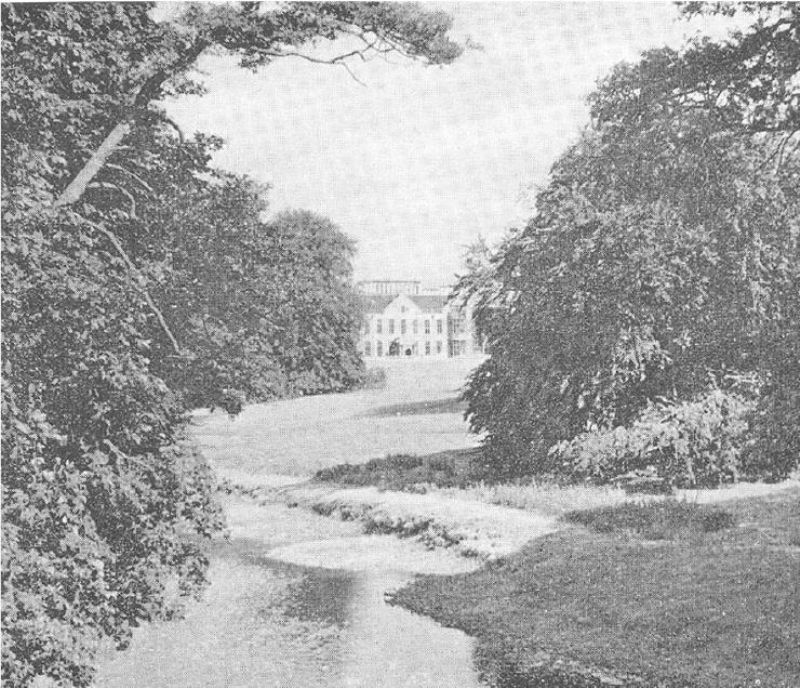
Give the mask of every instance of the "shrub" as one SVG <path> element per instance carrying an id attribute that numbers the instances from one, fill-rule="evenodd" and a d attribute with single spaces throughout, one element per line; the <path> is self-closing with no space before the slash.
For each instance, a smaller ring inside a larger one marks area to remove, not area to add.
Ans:
<path id="1" fill-rule="evenodd" d="M 478 457 L 476 450 L 446 451 L 423 457 L 403 454 L 389 455 L 382 459 L 373 459 L 363 464 L 341 464 L 318 471 L 315 475 L 316 480 L 354 486 L 376 486 L 382 489 L 414 491 L 425 491 L 430 484 L 440 487 L 463 486 L 475 480 Z M 464 466 L 461 470 L 457 467 L 460 463 Z"/>
<path id="2" fill-rule="evenodd" d="M 747 425 L 746 414 L 752 410 L 753 404 L 734 394 L 715 390 L 693 402 L 653 405 L 629 426 L 588 432 L 554 446 L 551 451 L 561 470 L 576 478 L 605 482 L 631 472 L 651 470 L 669 485 L 681 487 L 715 486 L 737 480 L 742 473 L 742 453 Z"/>

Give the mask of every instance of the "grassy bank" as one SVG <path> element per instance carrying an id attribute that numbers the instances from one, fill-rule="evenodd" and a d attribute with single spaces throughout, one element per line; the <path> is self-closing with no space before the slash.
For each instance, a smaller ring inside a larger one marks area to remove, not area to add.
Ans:
<path id="1" fill-rule="evenodd" d="M 560 525 L 553 516 L 493 505 L 473 500 L 443 498 L 435 494 L 418 494 L 379 490 L 374 487 L 344 487 L 305 482 L 281 485 L 242 484 L 225 482 L 219 486 L 222 492 L 247 497 L 262 505 L 279 502 L 289 506 L 307 509 L 321 515 L 359 523 L 364 532 L 370 534 L 391 534 L 418 540 L 430 548 L 449 548 L 459 555 L 486 561 L 495 559 L 516 551 L 531 539 L 551 532 Z"/>
<path id="2" fill-rule="evenodd" d="M 399 454 L 373 459 L 361 464 L 339 464 L 319 471 L 314 475 L 317 482 L 352 487 L 375 487 L 382 490 L 435 495 L 442 498 L 451 498 L 533 511 L 554 516 L 560 516 L 571 510 L 611 505 L 630 500 L 631 496 L 619 487 L 559 485 L 549 481 L 537 481 L 531 478 L 508 483 L 493 477 L 491 468 L 480 447 L 438 452 L 424 456 Z"/>
<path id="3" fill-rule="evenodd" d="M 640 509 L 661 509 L 660 513 L 633 512 L 628 504 L 568 516 L 583 523 L 546 536 L 527 545 L 521 551 L 470 574 L 445 577 L 423 577 L 397 594 L 395 602 L 479 637 L 485 666 L 498 666 L 495 679 L 504 686 L 592 686 L 607 685 L 796 688 L 800 683 L 800 490 L 796 488 L 769 496 L 724 503 L 718 510 L 700 505 L 667 510 L 657 502 Z"/>

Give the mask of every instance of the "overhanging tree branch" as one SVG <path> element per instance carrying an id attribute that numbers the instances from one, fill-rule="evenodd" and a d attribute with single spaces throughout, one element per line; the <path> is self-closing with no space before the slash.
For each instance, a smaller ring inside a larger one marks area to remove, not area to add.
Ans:
<path id="1" fill-rule="evenodd" d="M 142 85 L 124 115 L 53 203 L 55 207 L 70 206 L 82 197 L 88 185 L 106 164 L 109 157 L 131 131 L 143 113 L 161 115 L 148 110 L 148 105 L 159 96 L 165 83 L 190 68 L 207 47 L 214 45 L 242 57 L 241 65 L 253 67 L 265 64 L 272 58 L 294 56 L 314 63 L 341 65 L 356 82 L 363 84 L 347 65 L 347 58 L 359 56 L 363 61 L 369 55 L 395 51 L 411 59 L 422 58 L 433 64 L 448 64 L 460 54 L 461 48 L 446 37 L 451 22 L 446 16 L 388 3 L 379 10 L 366 3 L 307 3 L 297 2 L 261 15 L 248 4 L 238 7 L 217 8 L 205 12 L 192 5 L 177 22 L 166 48 L 177 52 L 178 56 L 172 63 L 159 67 Z M 306 44 L 321 36 L 333 39 L 343 34 L 358 35 L 365 47 L 327 60 L 280 48 Z M 175 124 L 161 116 L 168 124 Z"/>
<path id="2" fill-rule="evenodd" d="M 157 119 L 169 125 L 176 132 L 181 143 L 185 143 L 185 136 L 182 130 L 178 124 L 172 119 L 162 112 L 153 112 Z"/>
<path id="3" fill-rule="evenodd" d="M 156 97 L 167 80 L 192 65 L 209 44 L 206 40 L 198 40 L 178 61 L 169 67 L 160 69 L 147 79 L 134 98 L 133 106 L 126 117 L 114 126 L 95 152 L 91 156 L 78 173 L 54 202 L 55 207 L 68 206 L 78 201 L 83 195 L 88 185 L 103 167 L 125 137 L 131 132 L 139 112 L 144 111 L 149 103 Z"/>
<path id="4" fill-rule="evenodd" d="M 106 168 L 115 170 L 128 176 L 138 183 L 141 187 L 151 194 L 155 193 L 154 192 L 151 186 L 140 177 L 128 169 L 113 163 L 106 163 Z"/>
<path id="5" fill-rule="evenodd" d="M 78 222 L 82 223 L 103 234 L 109 241 L 125 264 L 131 276 L 133 285 L 142 296 L 164 332 L 176 354 L 181 357 L 185 356 L 177 340 L 171 331 L 163 315 L 146 288 L 144 278 L 124 249 L 118 237 L 110 230 L 82 216 L 74 211 L 69 211 Z"/>
<path id="6" fill-rule="evenodd" d="M 136 218 L 136 203 L 135 199 L 131 193 L 119 185 L 108 182 L 92 182 L 88 184 L 86 188 L 97 188 L 119 192 L 126 197 L 130 204 L 130 210 L 129 214 L 132 218 Z"/>
<path id="7" fill-rule="evenodd" d="M 340 66 L 346 70 L 352 79 L 361 85 L 366 87 L 366 84 L 356 76 L 346 61 L 347 58 L 357 56 L 366 62 L 366 55 L 370 50 L 369 46 L 368 48 L 356 50 L 328 59 L 314 57 L 309 55 L 294 51 L 288 52 L 274 52 L 269 54 L 275 57 L 295 57 L 317 64 Z"/>

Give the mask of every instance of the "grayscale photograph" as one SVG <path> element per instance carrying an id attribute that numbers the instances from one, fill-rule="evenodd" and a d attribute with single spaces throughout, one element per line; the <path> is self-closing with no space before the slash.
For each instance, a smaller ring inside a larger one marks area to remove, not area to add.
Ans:
<path id="1" fill-rule="evenodd" d="M 2 2 L 2 686 L 13 688 L 800 688 L 800 2 L 536 1 L 367 2 Z"/>

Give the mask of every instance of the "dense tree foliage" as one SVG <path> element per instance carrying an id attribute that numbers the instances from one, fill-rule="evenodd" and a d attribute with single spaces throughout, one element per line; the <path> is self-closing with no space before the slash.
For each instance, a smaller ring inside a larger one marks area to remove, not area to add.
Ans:
<path id="1" fill-rule="evenodd" d="M 171 243 L 163 245 L 171 263 L 158 297 L 169 314 L 176 337 L 195 354 L 187 358 L 164 357 L 163 375 L 173 389 L 183 390 L 190 405 L 218 405 L 234 412 L 242 401 L 260 401 L 292 395 L 342 391 L 362 381 L 364 370 L 356 345 L 360 322 L 358 307 L 350 280 L 353 243 L 328 220 L 307 212 L 286 212 L 267 222 L 262 219 L 264 190 L 243 179 L 223 175 L 217 184 L 207 186 L 202 196 L 188 196 L 185 204 L 168 206 Z"/>
<path id="2" fill-rule="evenodd" d="M 580 434 L 632 425 L 655 404 L 691 402 L 714 387 L 746 389 L 752 396 L 758 384 L 742 385 L 747 375 L 760 382 L 759 443 L 745 463 L 751 468 L 777 478 L 797 463 L 798 389 L 798 297 L 800 286 L 798 154 L 794 151 L 797 90 L 789 84 L 798 74 L 796 6 L 770 7 L 770 30 L 762 21 L 723 44 L 699 40 L 680 53 L 665 49 L 647 53 L 639 64 L 618 66 L 591 97 L 593 124 L 554 166 L 548 186 L 537 197 L 537 213 L 525 229 L 510 236 L 494 257 L 492 266 L 466 276 L 461 287 L 478 293 L 480 327 L 489 334 L 492 357 L 473 374 L 467 393 L 472 428 L 487 432 L 487 441 L 502 467 L 511 471 L 576 472 L 564 453 L 552 449 Z M 698 400 L 687 412 L 705 413 L 709 405 Z M 758 85 L 771 76 L 769 94 Z M 676 447 L 664 444 L 663 453 L 674 453 Z"/>
<path id="3" fill-rule="evenodd" d="M 438 64 L 450 62 L 460 50 L 447 39 L 448 17 L 411 6 L 369 3 L 176 5 L 169 21 L 154 21 L 150 3 L 7 4 L 2 6 L 3 343 L 3 682 L 25 686 L 42 674 L 63 685 L 89 685 L 97 642 L 107 637 L 124 646 L 134 625 L 176 612 L 184 595 L 200 591 L 207 565 L 201 541 L 221 526 L 221 515 L 212 498 L 213 480 L 203 460 L 186 445 L 184 434 L 187 403 L 234 404 L 230 400 L 342 388 L 357 378 L 359 361 L 348 338 L 353 325 L 347 286 L 351 245 L 328 221 L 299 212 L 264 222 L 263 192 L 247 180 L 216 173 L 208 163 L 219 141 L 201 134 L 186 140 L 157 103 L 166 95 L 203 91 L 189 70 L 204 50 L 228 51 L 250 69 L 296 54 L 315 41 L 342 37 L 356 44 L 350 55 L 394 50 Z M 327 61 L 343 65 L 345 54 Z"/>

